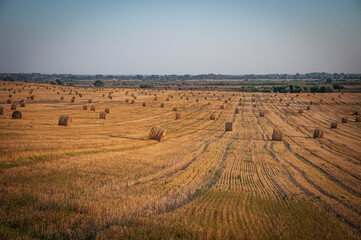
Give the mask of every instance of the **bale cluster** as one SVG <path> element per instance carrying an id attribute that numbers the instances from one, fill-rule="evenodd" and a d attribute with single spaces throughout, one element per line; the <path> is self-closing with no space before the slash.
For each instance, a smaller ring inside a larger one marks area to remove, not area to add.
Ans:
<path id="1" fill-rule="evenodd" d="M 58 123 L 58 125 L 67 126 L 69 126 L 72 122 L 72 118 L 69 116 L 63 115 L 61 116 L 60 117 Z"/>
<path id="2" fill-rule="evenodd" d="M 149 139 L 153 139 L 159 141 L 159 142 L 163 141 L 164 138 L 166 133 L 166 130 L 162 128 L 157 126 L 153 126 L 153 127 L 150 132 L 149 135 Z"/>

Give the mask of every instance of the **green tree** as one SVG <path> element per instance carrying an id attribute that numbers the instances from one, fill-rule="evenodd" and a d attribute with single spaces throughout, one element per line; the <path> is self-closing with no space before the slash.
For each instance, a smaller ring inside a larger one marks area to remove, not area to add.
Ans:
<path id="1" fill-rule="evenodd" d="M 64 81 L 60 80 L 62 79 L 57 79 L 55 80 L 58 86 L 59 85 L 64 85 Z"/>
<path id="2" fill-rule="evenodd" d="M 105 85 L 103 81 L 101 80 L 96 80 L 93 85 L 97 87 L 103 87 Z"/>

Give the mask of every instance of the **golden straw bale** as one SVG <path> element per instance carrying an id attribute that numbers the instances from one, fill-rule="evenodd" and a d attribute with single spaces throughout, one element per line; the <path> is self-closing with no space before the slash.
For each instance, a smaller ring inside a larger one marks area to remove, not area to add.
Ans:
<path id="1" fill-rule="evenodd" d="M 69 116 L 63 115 L 61 116 L 60 117 L 58 123 L 58 125 L 67 126 L 69 126 L 72 122 L 72 118 Z"/>
<path id="2" fill-rule="evenodd" d="M 19 111 L 14 111 L 12 115 L 12 118 L 15 119 L 21 119 L 22 117 L 22 113 Z"/>
<path id="3" fill-rule="evenodd" d="M 159 142 L 163 141 L 164 138 L 166 133 L 166 130 L 162 128 L 157 126 L 153 126 L 153 127 L 150 132 L 149 135 L 149 139 L 153 139 L 159 141 Z"/>
<path id="4" fill-rule="evenodd" d="M 106 119 L 106 112 L 101 112 L 99 118 L 102 119 Z"/>
<path id="5" fill-rule="evenodd" d="M 278 129 L 274 129 L 272 136 L 272 140 L 275 141 L 282 141 L 282 137 L 283 135 L 282 131 Z"/>
<path id="6" fill-rule="evenodd" d="M 231 122 L 226 122 L 225 125 L 225 131 L 233 131 L 233 123 Z"/>
<path id="7" fill-rule="evenodd" d="M 6 111 L 6 110 L 4 106 L 0 106 L 0 115 L 5 115 Z"/>
<path id="8" fill-rule="evenodd" d="M 324 138 L 324 131 L 318 128 L 317 127 L 314 131 L 313 139 L 314 138 Z"/>

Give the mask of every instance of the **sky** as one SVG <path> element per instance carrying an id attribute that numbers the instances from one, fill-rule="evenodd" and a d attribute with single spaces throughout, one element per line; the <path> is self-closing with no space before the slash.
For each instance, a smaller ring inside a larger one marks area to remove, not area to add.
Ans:
<path id="1" fill-rule="evenodd" d="M 84 74 L 200 74 L 206 73 L 225 74 L 251 74 L 324 72 L 335 73 L 361 73 L 361 0 L 186 0 L 101 0 L 0 0 L 0 72 L 26 72 Z"/>

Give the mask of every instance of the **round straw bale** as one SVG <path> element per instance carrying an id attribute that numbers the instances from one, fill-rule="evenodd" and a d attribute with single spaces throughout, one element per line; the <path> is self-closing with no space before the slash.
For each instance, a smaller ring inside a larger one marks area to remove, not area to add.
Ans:
<path id="1" fill-rule="evenodd" d="M 21 119 L 22 117 L 22 113 L 19 111 L 14 111 L 12 114 L 12 118 L 15 119 Z"/>
<path id="2" fill-rule="evenodd" d="M 26 107 L 26 102 L 24 101 L 20 103 L 20 107 Z"/>
<path id="3" fill-rule="evenodd" d="M 63 115 L 59 117 L 58 125 L 67 126 L 69 126 L 72 122 L 72 118 L 69 116 Z"/>
<path id="4" fill-rule="evenodd" d="M 235 114 L 239 114 L 240 111 L 237 107 L 235 110 Z"/>
<path id="5" fill-rule="evenodd" d="M 11 108 L 11 110 L 16 110 L 17 108 L 17 104 L 16 103 L 12 103 Z"/>
<path id="6" fill-rule="evenodd" d="M 342 123 L 348 123 L 348 118 L 347 117 L 343 117 L 342 119 Z"/>
<path id="7" fill-rule="evenodd" d="M 166 101 L 169 101 L 169 98 L 166 98 Z"/>
<path id="8" fill-rule="evenodd" d="M 12 100 L 11 99 L 7 99 L 7 104 L 11 104 L 12 102 Z"/>
<path id="9" fill-rule="evenodd" d="M 282 135 L 283 135 L 282 131 L 278 129 L 274 129 L 272 136 L 272 140 L 275 141 L 282 141 Z"/>
<path id="10" fill-rule="evenodd" d="M 35 100 L 35 95 L 32 95 L 31 98 L 31 100 Z"/>
<path id="11" fill-rule="evenodd" d="M 129 98 L 126 98 L 125 101 L 126 102 L 128 103 L 129 102 Z"/>
<path id="12" fill-rule="evenodd" d="M 165 104 L 163 103 L 161 103 L 160 107 L 164 108 Z"/>
<path id="13" fill-rule="evenodd" d="M 72 103 L 75 103 L 75 98 L 74 96 L 71 100 Z"/>
<path id="14" fill-rule="evenodd" d="M 6 110 L 4 106 L 0 106 L 0 115 L 5 115 L 6 111 Z"/>
<path id="15" fill-rule="evenodd" d="M 307 106 L 307 110 L 311 110 L 311 107 L 309 106 Z"/>
<path id="16" fill-rule="evenodd" d="M 106 108 L 105 110 L 106 111 L 104 112 L 109 114 L 110 112 L 110 108 Z"/>
<path id="17" fill-rule="evenodd" d="M 331 122 L 330 128 L 337 128 L 337 122 Z"/>
<path id="18" fill-rule="evenodd" d="M 317 127 L 314 131 L 313 138 L 324 138 L 324 131 L 318 128 Z"/>
<path id="19" fill-rule="evenodd" d="M 303 109 L 299 109 L 299 113 L 303 113 Z"/>
<path id="20" fill-rule="evenodd" d="M 233 123 L 231 122 L 226 122 L 225 125 L 225 131 L 233 131 Z"/>
<path id="21" fill-rule="evenodd" d="M 181 115 L 178 111 L 175 115 L 175 120 L 182 118 L 181 117 Z"/>
<path id="22" fill-rule="evenodd" d="M 85 104 L 83 107 L 83 110 L 87 110 L 88 108 L 87 104 L 86 106 Z"/>
<path id="23" fill-rule="evenodd" d="M 215 120 L 215 114 L 213 112 L 210 116 L 210 120 Z"/>
<path id="24" fill-rule="evenodd" d="M 196 99 L 196 102 L 199 102 L 199 99 Z"/>
<path id="25" fill-rule="evenodd" d="M 92 111 L 96 111 L 96 106 L 94 105 L 92 105 L 90 109 Z"/>
<path id="26" fill-rule="evenodd" d="M 133 98 L 131 101 L 131 104 L 135 104 L 135 100 Z"/>
<path id="27" fill-rule="evenodd" d="M 173 107 L 173 111 L 177 111 L 177 107 Z"/>
<path id="28" fill-rule="evenodd" d="M 220 105 L 220 109 L 224 109 L 224 105 Z"/>
<path id="29" fill-rule="evenodd" d="M 357 122 L 361 122 L 361 117 L 360 116 L 356 116 L 355 121 Z"/>
<path id="30" fill-rule="evenodd" d="M 153 126 L 153 127 L 150 132 L 149 135 L 149 139 L 153 139 L 159 141 L 159 142 L 163 141 L 164 138 L 166 133 L 166 130 L 162 128 L 157 126 Z"/>
<path id="31" fill-rule="evenodd" d="M 92 103 L 93 101 L 94 100 L 90 99 L 89 98 L 88 103 Z"/>
<path id="32" fill-rule="evenodd" d="M 256 104 L 253 104 L 253 107 L 257 107 Z"/>
<path id="33" fill-rule="evenodd" d="M 106 112 L 101 112 L 99 118 L 102 119 L 106 119 Z"/>
<path id="34" fill-rule="evenodd" d="M 144 103 L 143 101 L 142 106 L 146 107 L 147 105 L 145 101 Z"/>
<path id="35" fill-rule="evenodd" d="M 265 114 L 264 111 L 261 110 L 259 113 L 260 117 L 264 117 Z"/>
<path id="36" fill-rule="evenodd" d="M 60 100 L 64 100 L 64 97 L 61 97 Z"/>
<path id="37" fill-rule="evenodd" d="M 289 103 L 286 103 L 286 106 L 289 106 Z"/>

